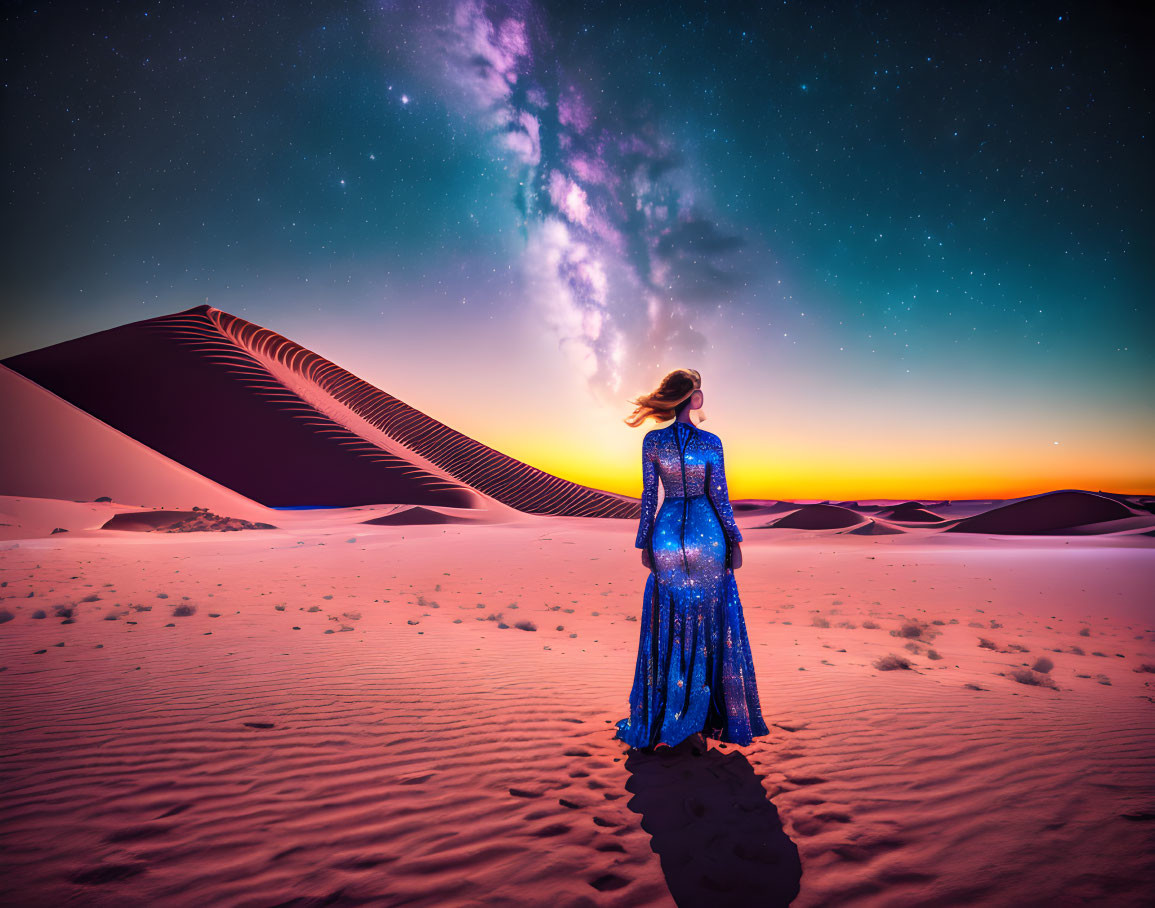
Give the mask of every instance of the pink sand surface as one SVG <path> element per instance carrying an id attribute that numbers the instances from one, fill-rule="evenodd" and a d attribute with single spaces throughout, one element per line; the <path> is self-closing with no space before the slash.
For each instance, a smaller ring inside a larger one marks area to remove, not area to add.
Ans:
<path id="1" fill-rule="evenodd" d="M 0 541 L 0 662 L 2 903 L 28 905 L 775 905 L 890 905 L 1144 905 L 1155 873 L 1155 673 L 1155 623 L 1151 600 L 1154 539 L 1142 536 L 1000 538 L 917 529 L 880 537 L 780 529 L 745 529 L 745 565 L 737 572 L 769 735 L 749 746 L 638 756 L 613 739 L 613 723 L 626 715 L 645 575 L 629 521 L 535 516 L 492 524 L 362 525 L 390 508 L 272 514 L 280 529 L 170 535 L 97 529 L 125 505 L 0 498 L 0 511 L 27 527 L 71 520 L 70 532 Z M 1055 689 L 1012 679 L 1043 656 Z M 911 669 L 878 670 L 876 658 L 904 656 Z"/>

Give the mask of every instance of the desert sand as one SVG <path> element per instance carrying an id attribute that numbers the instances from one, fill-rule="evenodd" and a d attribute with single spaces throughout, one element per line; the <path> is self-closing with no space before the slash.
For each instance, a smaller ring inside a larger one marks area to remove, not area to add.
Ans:
<path id="1" fill-rule="evenodd" d="M 613 722 L 626 715 L 645 574 L 626 521 L 534 516 L 499 525 L 364 525 L 383 509 L 279 513 L 281 529 L 187 534 L 90 529 L 119 506 L 4 498 L 8 521 L 52 509 L 39 525 L 75 518 L 69 532 L 3 543 L 0 640 L 3 743 L 4 902 L 11 904 L 358 904 L 761 905 L 892 904 L 1141 904 L 1155 856 L 1155 630 L 1150 612 L 1150 536 L 991 538 L 917 531 L 875 537 L 744 527 L 746 565 L 737 570 L 769 736 L 744 749 L 716 743 L 644 758 L 613 739 Z M 888 656 L 910 668 L 876 668 Z"/>

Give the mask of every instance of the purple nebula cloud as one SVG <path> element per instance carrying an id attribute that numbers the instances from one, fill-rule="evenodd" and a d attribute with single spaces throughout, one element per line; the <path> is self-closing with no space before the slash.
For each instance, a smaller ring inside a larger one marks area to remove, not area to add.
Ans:
<path id="1" fill-rule="evenodd" d="M 703 210 L 681 157 L 647 111 L 623 110 L 623 98 L 611 105 L 583 94 L 576 66 L 571 78 L 567 61 L 558 57 L 545 14 L 531 3 L 490 0 L 456 0 L 448 17 L 423 23 L 429 30 L 429 59 L 449 98 L 460 98 L 462 114 L 479 119 L 509 164 L 525 242 L 524 275 L 537 306 L 596 394 L 617 400 L 624 384 L 640 388 L 652 383 L 654 366 L 668 355 L 700 351 L 707 339 L 690 325 L 697 313 L 729 300 L 742 278 L 730 268 L 730 258 L 743 247 L 743 238 L 727 233 Z"/>

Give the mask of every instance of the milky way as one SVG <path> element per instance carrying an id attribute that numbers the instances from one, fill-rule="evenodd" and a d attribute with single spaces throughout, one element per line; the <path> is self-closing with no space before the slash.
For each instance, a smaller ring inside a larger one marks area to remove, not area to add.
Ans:
<path id="1" fill-rule="evenodd" d="M 695 306 L 725 304 L 740 278 L 733 261 L 744 240 L 720 226 L 700 202 L 676 148 L 634 100 L 589 93 L 581 61 L 567 58 L 553 39 L 551 18 L 532 4 L 462 0 L 440 15 L 421 20 L 436 40 L 418 42 L 432 50 L 447 98 L 458 88 L 512 162 L 510 197 L 523 217 L 524 266 L 543 314 L 592 387 L 610 393 L 620 391 L 625 367 L 649 369 L 668 354 L 688 354 L 702 347 L 705 339 L 692 325 Z"/>

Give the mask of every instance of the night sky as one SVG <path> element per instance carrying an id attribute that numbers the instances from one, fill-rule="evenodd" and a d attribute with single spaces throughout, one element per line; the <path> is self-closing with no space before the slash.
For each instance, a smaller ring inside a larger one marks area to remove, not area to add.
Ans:
<path id="1" fill-rule="evenodd" d="M 477 440 L 566 478 L 627 494 L 640 494 L 640 431 L 622 424 L 633 397 L 675 367 L 702 371 L 707 428 L 724 438 L 732 498 L 1012 497 L 1068 487 L 1155 494 L 1150 42 L 1152 19 L 1138 4 L 712 3 L 456 2 L 280 3 L 6 4 L 3 22 L 4 237 L 0 357 L 206 302 L 282 333 Z"/>

